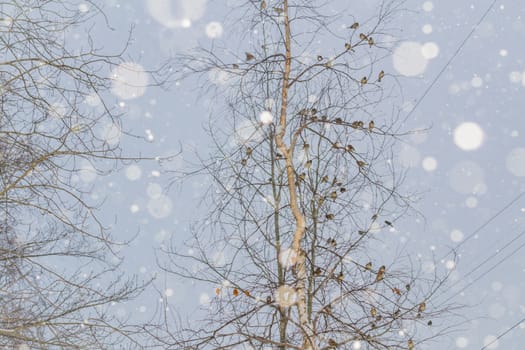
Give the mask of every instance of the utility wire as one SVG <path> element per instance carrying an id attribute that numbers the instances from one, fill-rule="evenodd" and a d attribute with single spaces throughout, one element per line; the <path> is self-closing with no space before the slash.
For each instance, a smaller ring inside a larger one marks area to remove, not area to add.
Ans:
<path id="1" fill-rule="evenodd" d="M 498 0 L 493 0 L 481 17 L 468 34 L 464 39 L 456 50 L 446 63 L 421 96 L 416 102 L 414 106 L 404 119 L 403 123 L 413 114 L 416 108 L 420 105 L 423 100 L 428 94 L 448 67 L 457 56 L 468 41 L 480 25 L 485 19 L 489 13 L 494 7 L 497 1 Z"/>
<path id="2" fill-rule="evenodd" d="M 493 253 L 465 274 L 464 277 L 468 277 L 484 265 L 495 257 L 506 249 L 520 238 L 524 236 L 525 236 L 525 231 L 523 231 L 518 234 L 511 240 L 504 245 L 503 247 L 499 248 Z M 449 287 L 452 288 L 462 281 L 458 281 L 456 282 Z"/>
<path id="3" fill-rule="evenodd" d="M 475 230 L 469 235 L 452 250 L 443 257 L 443 258 L 447 256 L 453 251 L 455 251 L 478 233 L 505 211 L 514 204 L 525 195 L 525 191 L 524 191 L 520 193 L 515 197 L 506 205 L 492 216 Z"/>
<path id="4" fill-rule="evenodd" d="M 525 242 L 518 246 L 518 247 L 508 254 L 502 259 L 481 274 L 458 291 L 445 300 L 442 304 L 446 303 L 464 291 L 482 278 L 487 274 L 495 269 L 504 262 L 506 261 L 522 249 L 525 248 Z M 486 262 L 491 259 L 499 253 L 495 253 L 489 258 L 484 261 L 473 270 L 466 274 L 465 277 L 466 277 L 476 270 L 482 265 Z M 524 235 L 525 231 L 523 231 L 516 239 Z M 509 244 L 505 246 L 507 247 L 510 245 L 510 241 Z M 457 285 L 457 281 L 456 283 L 451 286 Z"/>
<path id="5" fill-rule="evenodd" d="M 421 96 L 416 102 L 414 106 L 404 119 L 403 124 L 411 116 L 440 78 L 448 67 L 457 56 L 470 38 L 494 7 L 497 1 L 498 0 L 493 0 L 487 9 L 462 42 L 434 79 Z M 456 249 L 463 245 L 467 241 L 484 228 L 525 194 L 524 191 L 517 196 L 508 204 L 489 219 L 464 240 L 456 246 Z M 498 337 L 479 350 L 484 350 L 486 349 L 495 342 L 503 337 L 523 322 L 525 321 L 525 318 L 523 318 L 498 336 Z M 492 267 L 488 272 L 492 271 L 497 266 L 507 259 L 523 247 L 523 245 Z M 479 277 L 461 290 L 463 290 L 481 278 Z M 480 265 L 470 272 L 474 272 Z M 449 252 L 445 257 L 451 253 Z M 485 260 L 482 264 L 486 262 Z"/>
<path id="6" fill-rule="evenodd" d="M 524 318 L 520 320 L 512 326 L 510 327 L 505 331 L 499 335 L 493 340 L 489 343 L 482 347 L 480 350 L 484 350 L 507 334 L 522 323 L 523 322 L 525 322 L 525 318 Z"/>

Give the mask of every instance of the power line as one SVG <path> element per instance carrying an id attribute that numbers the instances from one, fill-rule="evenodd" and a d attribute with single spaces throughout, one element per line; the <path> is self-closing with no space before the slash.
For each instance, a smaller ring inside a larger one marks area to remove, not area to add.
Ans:
<path id="1" fill-rule="evenodd" d="M 419 106 L 422 101 L 428 94 L 448 67 L 457 56 L 462 49 L 470 38 L 487 16 L 494 7 L 497 1 L 498 0 L 493 0 L 481 17 L 461 43 L 459 46 L 440 71 L 420 97 L 416 102 L 414 106 L 404 119 L 403 123 L 414 113 L 415 109 Z"/>
<path id="2" fill-rule="evenodd" d="M 499 211 L 490 218 L 473 232 L 464 240 L 457 245 L 456 249 L 462 246 L 465 242 L 469 240 L 473 237 L 481 230 L 484 228 L 491 222 L 510 207 L 525 195 L 525 191 L 522 192 L 518 194 L 518 195 Z"/>
<path id="3" fill-rule="evenodd" d="M 463 241 L 459 243 L 452 249 L 441 258 L 442 260 L 453 252 L 456 251 L 468 241 L 474 237 L 478 233 L 487 226 L 504 212 L 513 205 L 520 199 L 525 195 L 525 191 L 520 193 L 502 208 L 494 214 L 487 220 L 466 237 Z"/>
<path id="4" fill-rule="evenodd" d="M 493 340 L 489 343 L 482 347 L 480 350 L 484 350 L 507 334 L 522 323 L 523 322 L 525 321 L 525 318 L 523 318 L 505 331 L 499 335 Z"/>
<path id="5" fill-rule="evenodd" d="M 502 259 L 481 274 L 457 292 L 452 295 L 444 301 L 441 305 L 446 303 L 461 293 L 474 284 L 482 278 L 486 276 L 490 272 L 491 272 L 514 255 L 519 251 L 525 247 L 525 242 L 518 246 L 518 247 L 508 254 Z M 499 253 L 495 253 L 490 258 L 486 259 L 479 265 L 464 276 L 466 277 L 472 273 L 476 270 L 482 265 L 486 262 L 491 259 Z M 524 231 L 517 236 L 513 241 L 520 237 L 522 237 L 525 233 Z M 503 249 L 509 246 L 511 242 L 509 242 Z M 451 286 L 457 285 L 457 282 Z"/>
<path id="6" fill-rule="evenodd" d="M 427 88 L 416 102 L 414 106 L 406 116 L 403 121 L 404 123 L 411 116 L 440 78 L 468 41 L 496 4 L 497 0 L 493 0 L 481 17 L 461 43 L 459 46 Z M 456 246 L 456 249 L 463 245 L 513 204 L 523 196 L 525 192 L 522 192 L 509 203 L 479 227 L 464 240 Z M 498 336 L 492 341 L 481 348 L 480 350 L 484 350 L 510 332 L 525 321 L 525 318 L 523 318 Z M 502 260 L 485 272 L 491 271 L 518 251 L 525 246 L 525 245 L 522 245 L 508 255 Z M 489 260 L 493 258 L 496 255 L 493 255 L 485 260 L 479 265 L 472 270 L 469 274 L 472 273 Z M 481 278 L 483 274 L 463 288 L 460 292 L 464 290 Z M 449 256 L 450 252 L 444 256 Z"/>

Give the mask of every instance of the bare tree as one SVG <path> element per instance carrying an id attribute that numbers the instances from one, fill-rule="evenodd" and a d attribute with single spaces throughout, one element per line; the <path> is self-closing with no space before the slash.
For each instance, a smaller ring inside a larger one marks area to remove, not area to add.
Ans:
<path id="1" fill-rule="evenodd" d="M 99 202 L 91 198 L 91 185 L 82 181 L 113 170 L 123 159 L 117 137 L 123 132 L 118 114 L 109 102 L 107 93 L 113 81 L 109 73 L 124 61 L 122 51 L 109 55 L 97 48 L 89 32 L 96 18 L 104 23 L 105 18 L 96 3 L 87 1 L 11 0 L 0 2 L 0 207 L 2 214 L 0 228 L 0 347 L 7 349 L 95 349 L 138 348 L 139 344 L 132 337 L 134 333 L 116 313 L 114 305 L 133 298 L 142 290 L 145 282 L 125 277 L 119 270 L 118 249 L 126 243 L 114 241 L 103 223 L 97 219 Z M 73 41 L 72 34 L 76 31 L 85 39 Z"/>
<path id="2" fill-rule="evenodd" d="M 326 15 L 330 4 L 314 1 L 288 0 L 271 1 L 251 0 L 242 5 L 242 25 L 248 25 L 241 39 L 251 47 L 242 47 L 242 55 L 231 52 L 231 43 L 224 47 L 214 41 L 213 49 L 202 49 L 181 58 L 184 74 L 200 77 L 210 93 L 216 97 L 212 111 L 209 128 L 215 151 L 210 157 L 201 157 L 196 171 L 183 176 L 206 174 L 212 181 L 202 206 L 213 208 L 202 222 L 192 227 L 192 239 L 182 248 L 176 242 L 166 251 L 170 262 L 162 267 L 170 273 L 189 279 L 214 291 L 201 320 L 190 324 L 165 322 L 167 332 L 157 337 L 170 349 L 411 349 L 447 331 L 447 325 L 440 327 L 435 321 L 447 307 L 432 307 L 432 297 L 447 276 L 422 271 L 417 259 L 384 245 L 392 242 L 382 232 L 392 229 L 396 220 L 410 209 L 412 193 L 403 193 L 400 186 L 404 176 L 402 169 L 396 168 L 395 141 L 404 136 L 399 120 L 396 77 L 382 69 L 383 58 L 388 57 L 392 31 L 388 24 L 400 8 L 400 1 L 382 1 L 373 17 L 366 20 L 347 15 L 343 9 L 340 16 Z M 338 43 L 331 49 L 320 44 L 323 39 Z M 348 23 L 342 33 L 333 27 L 342 22 Z"/>

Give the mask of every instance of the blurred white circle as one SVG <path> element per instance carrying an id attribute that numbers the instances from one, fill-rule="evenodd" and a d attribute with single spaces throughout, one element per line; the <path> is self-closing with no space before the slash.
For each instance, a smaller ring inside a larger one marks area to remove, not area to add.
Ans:
<path id="1" fill-rule="evenodd" d="M 151 198 L 147 204 L 148 213 L 155 218 L 164 218 L 170 215 L 173 205 L 171 199 L 164 195 L 161 195 L 155 198 Z"/>
<path id="2" fill-rule="evenodd" d="M 401 74 L 407 76 L 418 76 L 425 72 L 428 65 L 428 59 L 423 56 L 421 43 L 408 41 L 402 43 L 396 47 L 392 56 L 394 69 Z"/>
<path id="3" fill-rule="evenodd" d="M 506 167 L 509 172 L 515 176 L 520 177 L 525 176 L 525 148 L 515 148 L 509 152 L 506 158 Z"/>
<path id="4" fill-rule="evenodd" d="M 472 78 L 471 83 L 472 87 L 477 88 L 481 87 L 483 84 L 483 79 L 481 77 L 477 76 L 476 76 Z"/>
<path id="5" fill-rule="evenodd" d="M 212 39 L 218 38 L 222 36 L 223 32 L 223 28 L 221 23 L 217 22 L 211 22 L 206 25 L 205 31 L 207 36 Z"/>
<path id="6" fill-rule="evenodd" d="M 433 157 L 425 157 L 422 162 L 422 166 L 425 171 L 431 172 L 437 169 L 437 160 Z"/>
<path id="7" fill-rule="evenodd" d="M 498 341 L 496 336 L 492 335 L 488 335 L 484 338 L 483 343 L 485 348 L 490 350 L 493 349 L 497 349 L 499 346 L 499 341 Z"/>
<path id="8" fill-rule="evenodd" d="M 450 239 L 454 242 L 460 242 L 463 240 L 464 236 L 463 232 L 457 229 L 455 229 L 451 231 L 450 235 Z"/>
<path id="9" fill-rule="evenodd" d="M 276 291 L 274 296 L 277 304 L 282 307 L 289 307 L 295 304 L 297 300 L 297 294 L 294 288 L 286 285 L 281 285 Z"/>
<path id="10" fill-rule="evenodd" d="M 149 14 L 158 22 L 164 26 L 170 28 L 186 28 L 190 27 L 192 22 L 201 18 L 205 13 L 207 2 L 206 0 L 147 0 L 146 4 Z"/>
<path id="11" fill-rule="evenodd" d="M 260 113 L 259 118 L 262 123 L 266 125 L 271 124 L 273 121 L 273 115 L 268 111 L 264 111 Z"/>
<path id="12" fill-rule="evenodd" d="M 458 337 L 455 342 L 457 347 L 460 348 L 465 348 L 467 347 L 469 343 L 467 338 L 465 337 Z"/>
<path id="13" fill-rule="evenodd" d="M 131 181 L 135 181 L 141 178 L 142 172 L 141 168 L 138 165 L 132 164 L 125 169 L 125 176 Z"/>
<path id="14" fill-rule="evenodd" d="M 426 42 L 421 48 L 421 52 L 424 58 L 428 59 L 432 59 L 438 56 L 439 52 L 439 46 L 434 42 Z"/>
<path id="15" fill-rule="evenodd" d="M 295 250 L 291 248 L 281 249 L 279 256 L 279 261 L 282 266 L 286 268 L 289 268 L 293 266 L 297 261 L 297 254 Z"/>
<path id="16" fill-rule="evenodd" d="M 426 34 L 431 34 L 433 30 L 433 28 L 431 24 L 425 24 L 422 28 L 423 33 Z"/>
<path id="17" fill-rule="evenodd" d="M 454 138 L 454 143 L 461 149 L 466 151 L 470 151 L 478 149 L 482 144 L 484 140 L 484 134 L 483 130 L 477 123 L 471 122 L 464 122 L 459 125 L 455 128 L 453 136 Z"/>
<path id="18" fill-rule="evenodd" d="M 434 4 L 430 1 L 425 1 L 422 6 L 423 10 L 427 12 L 429 12 L 433 10 L 434 6 Z"/>
<path id="19" fill-rule="evenodd" d="M 136 98 L 142 96 L 145 92 L 150 78 L 141 65 L 131 62 L 126 62 L 117 66 L 111 73 L 112 85 L 111 92 L 116 96 L 125 100 Z"/>

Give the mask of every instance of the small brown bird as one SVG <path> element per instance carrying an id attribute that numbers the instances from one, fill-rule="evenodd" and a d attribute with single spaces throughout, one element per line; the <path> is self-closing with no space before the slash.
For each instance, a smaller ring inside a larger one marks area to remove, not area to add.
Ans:
<path id="1" fill-rule="evenodd" d="M 412 339 L 409 339 L 408 342 L 408 350 L 413 350 L 414 348 L 414 343 Z"/>
<path id="2" fill-rule="evenodd" d="M 247 160 L 246 159 L 242 159 L 241 161 L 241 165 L 244 166 L 248 165 L 247 164 Z"/>
<path id="3" fill-rule="evenodd" d="M 322 273 L 322 269 L 320 267 L 316 267 L 316 269 L 314 271 L 314 276 L 320 276 Z"/>
<path id="4" fill-rule="evenodd" d="M 361 168 L 367 165 L 367 163 L 363 161 L 359 160 L 356 161 L 356 162 L 359 168 Z"/>
<path id="5" fill-rule="evenodd" d="M 372 130 L 375 126 L 375 124 L 373 120 L 371 121 L 370 121 L 368 126 L 369 130 Z"/>
<path id="6" fill-rule="evenodd" d="M 349 43 L 345 43 L 345 49 L 348 51 L 352 49 L 351 44 Z"/>
<path id="7" fill-rule="evenodd" d="M 386 267 L 384 265 L 379 268 L 379 269 L 376 276 L 376 282 L 383 280 L 385 273 Z"/>
<path id="8" fill-rule="evenodd" d="M 266 299 L 266 303 L 268 303 L 268 304 L 272 303 L 272 297 L 271 296 L 267 296 Z"/>
<path id="9" fill-rule="evenodd" d="M 372 262 L 368 262 L 365 266 L 365 270 L 371 270 L 372 268 Z"/>
<path id="10" fill-rule="evenodd" d="M 234 63 L 233 65 L 232 63 L 232 68 L 234 69 L 238 69 L 239 67 L 239 65 Z"/>
<path id="11" fill-rule="evenodd" d="M 310 168 L 312 164 L 312 160 L 308 160 L 304 163 L 306 164 L 304 165 L 306 169 L 309 169 Z"/>
<path id="12" fill-rule="evenodd" d="M 328 213 L 330 214 L 326 214 L 326 216 L 325 216 L 327 220 L 333 220 L 335 216 L 333 215 L 335 214 Z"/>
<path id="13" fill-rule="evenodd" d="M 328 345 L 333 348 L 337 347 L 338 345 L 338 343 L 334 340 L 330 338 L 328 341 Z"/>
<path id="14" fill-rule="evenodd" d="M 381 81 L 384 77 L 385 76 L 385 72 L 382 70 L 381 70 L 378 75 L 378 82 L 382 82 Z"/>
<path id="15" fill-rule="evenodd" d="M 418 310 L 418 312 L 424 312 L 426 308 L 426 304 L 427 303 L 423 302 L 419 305 Z"/>
<path id="16" fill-rule="evenodd" d="M 321 182 L 324 183 L 328 182 L 329 177 L 326 175 L 321 178 Z"/>
<path id="17" fill-rule="evenodd" d="M 245 290 L 244 292 L 245 296 L 250 297 L 251 295 L 249 291 Z"/>
<path id="18" fill-rule="evenodd" d="M 248 61 L 255 60 L 256 58 L 252 53 L 246 52 L 245 51 L 246 61 Z"/>
<path id="19" fill-rule="evenodd" d="M 341 283 L 343 282 L 344 278 L 343 272 L 340 272 L 337 277 L 338 282 Z"/>
<path id="20" fill-rule="evenodd" d="M 374 44 L 374 39 L 371 37 L 369 37 L 368 40 L 369 45 L 371 48 Z"/>
<path id="21" fill-rule="evenodd" d="M 432 320 L 429 320 L 427 323 L 428 326 L 432 326 L 433 323 Z"/>
<path id="22" fill-rule="evenodd" d="M 368 80 L 368 79 L 367 77 L 363 77 L 360 81 L 361 85 L 363 85 L 367 84 Z"/>
<path id="23" fill-rule="evenodd" d="M 359 27 L 359 24 L 360 23 L 357 22 L 353 23 L 350 27 L 350 28 L 355 30 L 356 29 Z"/>
<path id="24" fill-rule="evenodd" d="M 360 33 L 359 37 L 361 41 L 367 40 L 367 36 L 363 33 Z"/>
<path id="25" fill-rule="evenodd" d="M 331 246 L 335 248 L 337 245 L 337 243 L 335 239 L 333 238 L 329 238 L 327 241 L 327 243 Z"/>
<path id="26" fill-rule="evenodd" d="M 375 318 L 377 314 L 377 311 L 373 306 L 371 310 L 370 309 L 371 316 Z"/>
<path id="27" fill-rule="evenodd" d="M 215 294 L 218 295 L 220 295 L 221 291 L 221 289 L 220 288 L 216 288 L 215 290 Z"/>
<path id="28" fill-rule="evenodd" d="M 302 116 L 306 116 L 308 113 L 308 111 L 307 110 L 303 108 L 304 109 L 301 109 L 298 113 L 298 115 Z"/>
<path id="29" fill-rule="evenodd" d="M 407 291 L 410 291 L 411 287 L 410 284 L 406 284 L 405 288 L 406 288 Z"/>
<path id="30" fill-rule="evenodd" d="M 233 289 L 232 295 L 233 293 L 234 296 L 238 296 L 239 294 L 239 293 L 238 289 Z"/>
<path id="31" fill-rule="evenodd" d="M 246 150 L 246 154 L 248 157 L 251 156 L 253 151 L 251 147 L 247 147 Z"/>
<path id="32" fill-rule="evenodd" d="M 339 118 L 335 118 L 335 120 L 334 120 L 336 124 L 342 124 L 343 122 L 342 118 L 338 117 Z"/>
<path id="33" fill-rule="evenodd" d="M 260 8 L 262 9 L 260 10 L 265 10 L 267 8 L 267 4 L 265 0 L 262 0 Z"/>
<path id="34" fill-rule="evenodd" d="M 332 200 L 336 200 L 337 198 L 337 193 L 338 192 L 334 191 L 330 193 L 330 197 Z"/>
<path id="35" fill-rule="evenodd" d="M 401 296 L 401 292 L 398 288 L 394 287 L 392 289 L 392 293 L 393 291 L 396 295 Z"/>
<path id="36" fill-rule="evenodd" d="M 351 145 L 346 145 L 345 150 L 348 152 L 354 152 L 355 150 L 355 148 Z"/>

